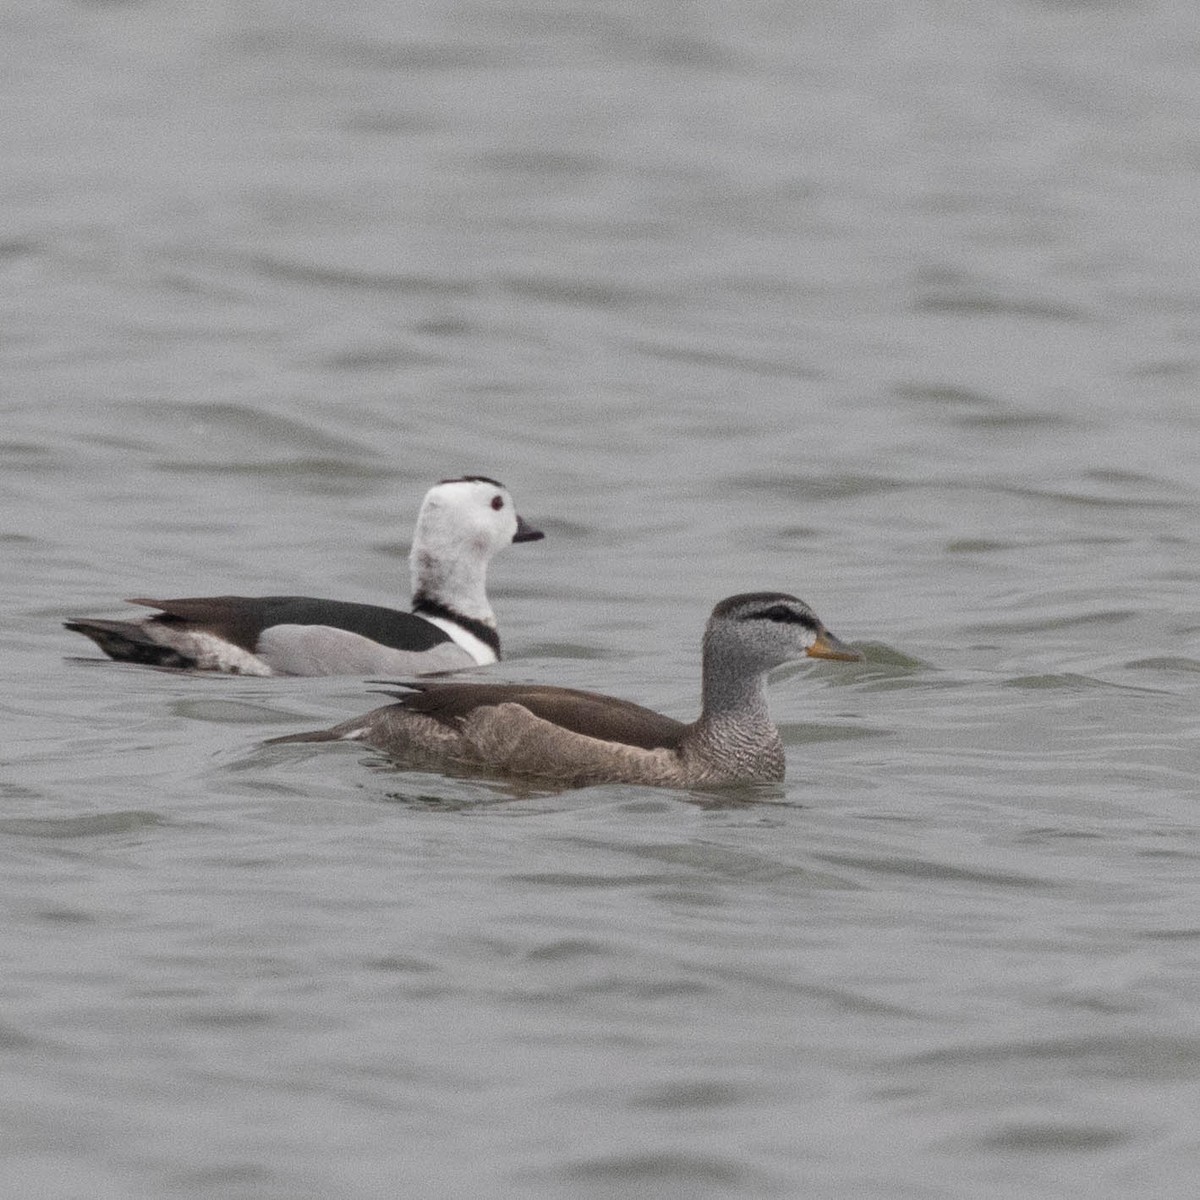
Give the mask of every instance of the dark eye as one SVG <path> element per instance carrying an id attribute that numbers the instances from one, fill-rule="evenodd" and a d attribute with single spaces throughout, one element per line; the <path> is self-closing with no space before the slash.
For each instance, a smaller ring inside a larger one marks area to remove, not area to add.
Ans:
<path id="1" fill-rule="evenodd" d="M 491 509 L 498 511 L 504 507 L 504 499 L 499 495 L 495 495 L 491 501 Z"/>

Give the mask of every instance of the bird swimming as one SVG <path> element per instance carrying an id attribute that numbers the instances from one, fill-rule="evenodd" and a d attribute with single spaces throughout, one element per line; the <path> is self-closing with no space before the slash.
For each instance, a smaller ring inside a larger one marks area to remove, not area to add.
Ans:
<path id="1" fill-rule="evenodd" d="M 753 592 L 732 596 L 715 605 L 703 635 L 701 715 L 687 724 L 625 700 L 598 693 L 540 684 L 420 681 L 399 684 L 396 701 L 331 728 L 270 739 L 269 744 L 342 741 L 366 744 L 411 768 L 537 779 L 573 787 L 608 782 L 680 787 L 778 781 L 784 778 L 785 758 L 781 737 L 769 714 L 763 685 L 771 669 L 807 657 L 854 661 L 863 655 L 833 636 L 804 601 L 783 592 Z"/>
<path id="2" fill-rule="evenodd" d="M 66 628 L 89 637 L 112 659 L 158 666 L 261 676 L 401 673 L 418 675 L 492 664 L 501 656 L 495 617 L 484 588 L 491 556 L 509 544 L 540 540 L 544 535 L 518 515 L 508 490 L 496 480 L 480 475 L 440 481 L 426 493 L 418 515 L 411 549 L 412 609 L 408 612 L 380 606 L 299 596 L 219 596 L 173 599 L 135 599 L 128 601 L 159 610 L 154 615 L 133 621 L 82 618 L 65 621 Z"/>

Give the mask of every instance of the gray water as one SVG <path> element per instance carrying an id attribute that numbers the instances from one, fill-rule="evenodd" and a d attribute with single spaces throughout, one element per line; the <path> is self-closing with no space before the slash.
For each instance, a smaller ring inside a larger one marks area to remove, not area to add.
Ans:
<path id="1" fill-rule="evenodd" d="M 6 1196 L 65 1198 L 694 1197 L 947 1198 L 1193 1196 L 1200 1162 L 1200 605 L 1200 11 L 1192 2 L 658 2 L 16 3 L 0 8 L 0 335 L 3 748 L 0 752 L 0 1170 Z M 748 587 L 796 591 L 868 661 L 814 665 L 771 686 L 789 757 L 787 784 L 725 797 L 607 786 L 559 794 L 403 772 L 353 747 L 261 748 L 261 739 L 359 714 L 376 702 L 363 681 L 200 678 L 104 663 L 61 619 L 120 613 L 123 596 L 293 592 L 402 604 L 411 521 L 430 482 L 467 471 L 501 477 L 547 539 L 500 555 L 490 585 L 508 655 L 494 675 L 601 688 L 688 718 L 697 703 L 698 633 L 715 600 Z"/>

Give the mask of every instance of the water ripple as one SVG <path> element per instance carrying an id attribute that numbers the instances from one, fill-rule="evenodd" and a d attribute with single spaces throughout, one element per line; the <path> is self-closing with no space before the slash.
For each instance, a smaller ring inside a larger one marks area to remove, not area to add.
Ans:
<path id="1" fill-rule="evenodd" d="M 475 285 L 467 280 L 456 280 L 441 276 L 413 273 L 369 271 L 259 253 L 246 256 L 244 262 L 254 271 L 281 282 L 413 296 L 434 295 L 442 297 L 449 295 L 469 295 L 475 291 Z"/>
<path id="2" fill-rule="evenodd" d="M 843 499 L 880 494 L 905 488 L 906 483 L 893 477 L 842 472 L 834 475 L 756 473 L 730 476 L 724 483 L 727 488 L 778 495 L 790 501 Z"/>
<path id="3" fill-rule="evenodd" d="M 1171 671 L 1189 673 L 1195 673 L 1200 672 L 1200 659 L 1180 656 L 1164 656 L 1131 660 L 1123 665 L 1128 669 L 1141 669 Z"/>
<path id="4" fill-rule="evenodd" d="M 723 350 L 711 348 L 710 344 L 686 346 L 675 344 L 652 343 L 640 338 L 630 343 L 632 349 L 638 353 L 670 361 L 719 367 L 770 376 L 805 379 L 820 378 L 821 372 L 808 363 L 782 359 L 766 355 L 753 356 L 732 348 Z"/>
<path id="5" fill-rule="evenodd" d="M 820 853 L 813 856 L 832 865 L 854 867 L 885 876 L 894 875 L 924 880 L 933 880 L 945 882 L 964 882 L 1011 888 L 1052 888 L 1058 885 L 1053 881 L 1018 872 L 1001 871 L 952 865 L 948 863 L 897 855 L 885 858 L 872 855 Z"/>
<path id="6" fill-rule="evenodd" d="M 1139 1031 L 1123 1028 L 1111 1035 L 1071 1035 L 948 1046 L 901 1057 L 896 1061 L 910 1067 L 950 1067 L 973 1070 L 995 1063 L 1027 1064 L 1036 1067 L 1050 1061 L 1061 1062 L 1074 1071 L 1086 1077 L 1129 1080 L 1192 1080 L 1200 1066 L 1200 1039 L 1190 1036 Z"/>
<path id="7" fill-rule="evenodd" d="M 622 1194 L 679 1195 L 685 1186 L 702 1190 L 713 1188 L 735 1188 L 746 1194 L 765 1195 L 779 1192 L 772 1178 L 759 1170 L 749 1168 L 741 1159 L 700 1153 L 680 1153 L 664 1151 L 655 1153 L 630 1153 L 580 1158 L 553 1173 L 570 1186 L 594 1186 L 600 1184 L 621 1189 Z"/>
<path id="8" fill-rule="evenodd" d="M 1039 1154 L 1071 1154 L 1110 1148 L 1132 1140 L 1137 1136 L 1137 1130 L 1121 1129 L 1105 1124 L 1091 1124 L 1069 1123 L 1053 1119 L 1048 1119 L 1040 1122 L 1013 1122 L 1003 1124 L 1000 1129 L 967 1139 L 961 1139 L 961 1144 L 985 1151 L 1016 1155 Z"/>
<path id="9" fill-rule="evenodd" d="M 135 810 L 128 810 L 82 816 L 57 818 L 0 818 L 0 833 L 11 836 L 56 839 L 82 838 L 132 832 L 165 824 L 165 818 L 154 812 Z"/>
<path id="10" fill-rule="evenodd" d="M 972 636 L 1026 635 L 1095 625 L 1103 626 L 1122 624 L 1137 619 L 1140 614 L 1133 609 L 1110 609 L 1093 612 L 1071 613 L 1050 617 L 990 622 L 965 626 L 963 632 Z"/>

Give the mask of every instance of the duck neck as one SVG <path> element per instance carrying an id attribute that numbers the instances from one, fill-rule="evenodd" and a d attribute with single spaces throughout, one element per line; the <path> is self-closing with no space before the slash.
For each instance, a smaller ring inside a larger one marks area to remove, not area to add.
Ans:
<path id="1" fill-rule="evenodd" d="M 462 617 L 494 629 L 497 623 L 486 594 L 486 561 L 468 556 L 438 556 L 415 545 L 409 558 L 412 580 L 412 606 L 414 611 L 427 607 L 454 617 Z"/>
<path id="2" fill-rule="evenodd" d="M 765 673 L 738 669 L 738 664 L 725 661 L 724 656 L 710 650 L 704 661 L 702 683 L 702 718 L 743 720 L 749 722 L 770 721 L 764 689 Z"/>
<path id="3" fill-rule="evenodd" d="M 727 661 L 711 646 L 704 660 L 701 715 L 694 725 L 696 747 L 703 757 L 719 769 L 739 778 L 778 779 L 783 777 L 784 753 L 779 733 L 770 716 L 764 689 L 766 672 L 745 669 L 745 665 Z"/>

